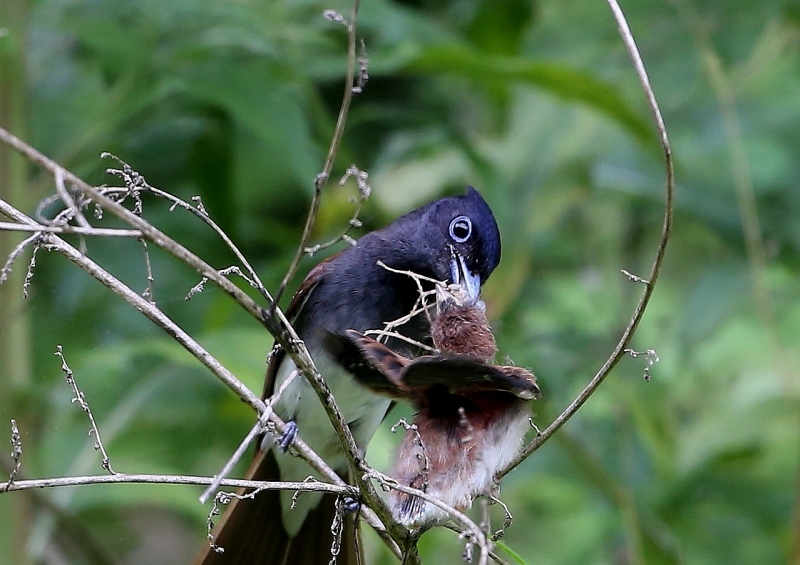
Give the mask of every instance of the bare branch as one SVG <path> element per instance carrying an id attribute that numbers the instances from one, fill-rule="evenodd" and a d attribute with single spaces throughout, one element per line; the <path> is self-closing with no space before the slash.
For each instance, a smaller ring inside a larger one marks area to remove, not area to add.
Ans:
<path id="1" fill-rule="evenodd" d="M 146 191 L 173 203 L 169 211 L 179 207 L 193 214 L 207 224 L 217 235 L 234 255 L 247 272 L 248 276 L 240 274 L 251 286 L 259 291 L 265 299 L 271 302 L 271 297 L 255 270 L 243 254 L 230 238 L 208 214 L 198 196 L 193 197 L 194 206 L 168 192 L 152 186 L 138 173 L 131 168 L 128 164 L 111 153 L 105 152 L 100 156 L 116 160 L 121 165 L 123 169 L 108 169 L 107 172 L 121 178 L 130 192 L 141 191 Z"/>
<path id="2" fill-rule="evenodd" d="M 166 475 L 117 473 L 113 475 L 94 475 L 24 480 L 0 483 L 0 493 L 34 489 L 103 484 L 119 484 L 134 483 L 143 484 L 208 485 L 213 482 L 214 477 L 205 477 L 185 475 Z M 332 493 L 347 496 L 358 496 L 357 491 L 352 487 L 327 483 L 318 481 L 314 482 L 254 481 L 235 479 L 224 479 L 221 484 L 226 487 L 252 489 L 271 490 L 300 490 Z"/>
<path id="3" fill-rule="evenodd" d="M 288 285 L 296 273 L 307 246 L 320 204 L 321 193 L 327 185 L 343 137 L 348 114 L 352 102 L 356 55 L 356 24 L 359 8 L 360 0 L 354 0 L 349 22 L 341 14 L 332 10 L 327 10 L 322 14 L 326 19 L 346 26 L 348 45 L 345 84 L 344 91 L 336 124 L 326 158 L 321 172 L 316 175 L 314 183 L 314 191 L 302 235 L 293 259 L 278 289 L 275 294 L 270 313 L 276 308 Z"/>
<path id="4" fill-rule="evenodd" d="M 263 323 L 299 369 L 308 379 L 321 401 L 334 426 L 352 469 L 359 469 L 360 454 L 351 432 L 329 389 L 316 368 L 305 345 L 280 309 L 273 306 L 268 311 L 261 308 L 246 294 L 202 259 L 137 215 L 83 181 L 12 134 L 0 127 L 0 141 L 14 148 L 33 162 L 42 166 L 54 174 L 55 170 L 63 170 L 65 177 L 84 194 L 124 221 L 140 230 L 146 239 L 182 262 L 193 267 L 203 276 L 213 281 L 247 311 Z M 260 414 L 265 410 L 265 404 L 260 399 L 222 366 L 190 336 L 152 304 L 145 300 L 76 249 L 53 234 L 43 234 L 49 248 L 60 252 L 122 297 L 171 335 L 238 395 L 244 401 L 249 404 Z M 13 219 L 29 224 L 34 221 L 13 208 L 6 214 Z M 329 472 L 330 468 L 317 457 L 315 461 Z M 362 482 L 359 487 L 372 491 L 371 485 Z M 388 516 L 388 508 L 383 515 Z M 374 498 L 380 502 L 375 493 Z"/>
<path id="5" fill-rule="evenodd" d="M 645 287 L 629 322 L 612 353 L 596 374 L 576 398 L 544 431 L 540 433 L 521 451 L 519 455 L 497 474 L 498 481 L 547 441 L 585 403 L 623 356 L 649 302 L 661 269 L 673 222 L 674 172 L 672 153 L 665 124 L 639 52 L 624 15 L 616 0 L 607 0 L 610 8 L 618 26 L 621 37 L 629 53 L 652 114 L 663 152 L 666 178 L 665 187 L 665 208 L 661 234 L 654 261 L 647 279 L 641 279 Z"/>
<path id="6" fill-rule="evenodd" d="M 94 449 L 100 451 L 102 456 L 101 467 L 113 475 L 116 473 L 111 466 L 108 454 L 102 442 L 101 436 L 92 412 L 88 404 L 85 399 L 84 393 L 80 391 L 72 371 L 69 367 L 63 353 L 63 349 L 61 345 L 57 345 L 55 355 L 59 357 L 62 363 L 61 369 L 65 376 L 66 382 L 71 386 L 74 396 L 71 402 L 77 402 L 89 419 L 91 428 L 89 432 L 89 436 L 95 435 L 95 440 Z"/>
<path id="7" fill-rule="evenodd" d="M 2 488 L 0 492 L 7 492 L 12 486 L 21 466 L 22 445 L 20 433 L 15 419 L 11 419 L 11 435 L 10 442 L 12 445 L 11 457 L 14 462 L 14 466 L 9 475 L 9 479 Z"/>
<path id="8" fill-rule="evenodd" d="M 67 226 L 25 225 L 7 222 L 0 222 L 0 231 L 35 232 L 70 234 L 95 236 L 104 237 L 117 237 L 138 238 L 142 236 L 141 232 L 135 230 L 131 230 L 111 228 L 98 228 L 94 227 L 86 228 Z"/>
<path id="9" fill-rule="evenodd" d="M 655 350 L 653 349 L 648 349 L 642 352 L 636 351 L 630 348 L 627 348 L 623 351 L 634 358 L 645 355 L 646 365 L 644 369 L 644 380 L 649 382 L 651 378 L 650 370 L 654 364 L 660 360 Z"/>
<path id="10" fill-rule="evenodd" d="M 262 309 L 247 295 L 215 269 L 177 242 L 125 207 L 64 169 L 64 175 L 75 187 L 98 204 L 141 232 L 145 238 L 212 281 L 233 298 L 247 311 L 265 325 L 301 372 L 306 376 L 320 398 L 344 448 L 350 467 L 354 470 L 360 469 L 361 457 L 349 428 L 324 381 L 315 366 L 306 347 L 279 308 Z M 158 309 L 55 234 L 41 234 L 47 248 L 61 253 L 134 306 L 173 337 L 240 397 L 260 414 L 266 409 L 263 402 L 228 371 L 192 338 Z M 360 491 L 360 497 L 370 502 L 378 517 L 366 510 L 363 514 L 370 524 L 396 554 L 399 550 L 396 543 L 386 536 L 402 536 L 404 529 L 392 523 L 391 514 L 370 483 L 363 480 L 360 473 L 354 473 Z M 4 129 L 0 127 L 0 141 L 12 147 L 31 161 L 41 166 L 53 174 L 62 167 Z M 342 481 L 327 464 L 303 442 L 295 440 L 293 447 L 310 465 L 328 479 L 338 483 Z M 3 212 L 11 218 L 22 223 L 30 224 L 34 221 L 11 206 Z M 279 433 L 285 429 L 285 423 L 273 414 L 271 419 Z M 388 530 L 381 522 L 390 524 Z"/>

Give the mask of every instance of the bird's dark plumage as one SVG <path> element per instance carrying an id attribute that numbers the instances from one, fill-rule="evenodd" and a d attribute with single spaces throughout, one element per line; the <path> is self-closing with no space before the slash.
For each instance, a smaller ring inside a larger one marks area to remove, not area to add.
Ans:
<path id="1" fill-rule="evenodd" d="M 365 449 L 391 402 L 355 382 L 349 369 L 346 330 L 362 332 L 382 329 L 388 323 L 408 315 L 419 297 L 416 283 L 408 276 L 385 269 L 379 262 L 398 270 L 410 271 L 436 280 L 458 284 L 474 304 L 481 288 L 500 260 L 500 235 L 491 210 L 477 191 L 470 187 L 465 195 L 440 199 L 409 213 L 384 228 L 364 235 L 352 246 L 316 266 L 300 286 L 287 311 L 344 414 L 359 445 Z M 291 492 L 265 491 L 252 500 L 234 501 L 217 527 L 215 542 L 227 550 L 220 555 L 206 548 L 196 562 L 207 564 L 269 564 L 300 563 L 311 565 L 329 562 L 334 497 L 308 493 L 298 496 L 296 509 L 291 509 Z M 300 436 L 335 469 L 344 474 L 347 467 L 337 439 L 314 392 L 302 376 L 288 382 L 294 372 L 294 364 L 280 351 L 272 360 L 265 379 L 264 398 L 285 388 L 275 407 L 276 414 L 297 424 Z M 265 440 L 246 476 L 270 480 L 302 480 L 314 473 L 306 463 L 290 455 L 276 453 Z M 419 342 L 430 342 L 427 316 L 418 315 L 396 330 Z M 345 530 L 343 549 L 338 563 L 355 563 L 354 530 L 351 523 Z M 416 353 L 415 348 L 404 341 L 393 339 L 388 342 L 394 350 L 406 355 Z"/>

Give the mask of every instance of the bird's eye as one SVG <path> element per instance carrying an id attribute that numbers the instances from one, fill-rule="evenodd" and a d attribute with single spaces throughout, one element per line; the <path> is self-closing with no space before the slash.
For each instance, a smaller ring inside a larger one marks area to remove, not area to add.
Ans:
<path id="1" fill-rule="evenodd" d="M 472 221 L 466 216 L 459 216 L 451 221 L 449 228 L 449 233 L 452 239 L 458 243 L 463 243 L 470 238 L 472 231 Z"/>

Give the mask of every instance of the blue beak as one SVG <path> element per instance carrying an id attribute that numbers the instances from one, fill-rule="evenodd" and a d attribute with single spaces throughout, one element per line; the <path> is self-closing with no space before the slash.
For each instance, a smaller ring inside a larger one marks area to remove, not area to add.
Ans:
<path id="1" fill-rule="evenodd" d="M 450 265 L 451 271 L 451 279 L 453 283 L 459 285 L 467 294 L 469 305 L 476 305 L 480 296 L 480 289 L 481 283 L 480 276 L 472 273 L 467 267 L 464 258 L 454 250 Z"/>

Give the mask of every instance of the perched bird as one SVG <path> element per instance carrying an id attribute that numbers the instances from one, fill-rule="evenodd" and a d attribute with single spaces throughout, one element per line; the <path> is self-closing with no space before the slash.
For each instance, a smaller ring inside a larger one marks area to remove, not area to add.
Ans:
<path id="1" fill-rule="evenodd" d="M 526 401 L 541 396 L 533 374 L 525 369 L 512 366 L 495 366 L 487 363 L 497 351 L 494 337 L 483 309 L 473 302 L 458 288 L 449 291 L 437 286 L 437 315 L 431 323 L 432 338 L 438 354 L 409 359 L 371 338 L 354 331 L 347 332 L 347 338 L 359 351 L 365 363 L 356 370 L 356 377 L 377 392 L 409 400 L 417 411 L 412 425 L 407 430 L 396 455 L 391 475 L 401 484 L 421 490 L 460 510 L 468 508 L 477 495 L 492 493 L 495 474 L 517 454 L 529 425 Z M 393 489 L 388 500 L 394 517 L 406 526 L 424 528 L 445 520 L 448 513 L 418 497 Z"/>
<path id="2" fill-rule="evenodd" d="M 405 215 L 384 228 L 364 235 L 352 246 L 317 265 L 304 280 L 286 311 L 335 397 L 359 446 L 364 450 L 392 402 L 355 382 L 345 360 L 347 343 L 329 336 L 342 336 L 350 329 L 364 333 L 410 314 L 419 297 L 417 284 L 409 277 L 389 270 L 380 264 L 458 285 L 473 304 L 478 300 L 480 289 L 500 260 L 500 235 L 493 214 L 480 194 L 470 186 L 465 195 L 439 199 Z M 251 500 L 233 500 L 215 530 L 215 543 L 225 549 L 221 554 L 206 546 L 195 563 L 316 565 L 330 562 L 335 496 L 304 492 L 293 504 L 291 491 L 264 491 Z M 340 474 L 346 474 L 346 460 L 333 429 L 314 391 L 303 376 L 289 382 L 275 405 L 276 414 L 295 425 L 301 437 Z M 298 481 L 314 474 L 310 466 L 298 458 L 277 451 L 270 438 L 264 439 L 246 475 L 246 479 Z M 264 398 L 270 398 L 295 372 L 295 365 L 280 351 L 271 361 L 265 380 Z M 430 342 L 428 317 L 417 314 L 401 327 L 402 334 L 420 342 Z M 355 532 L 352 519 L 346 523 L 338 563 L 356 563 Z M 419 352 L 401 339 L 387 342 L 399 354 L 412 355 Z M 285 448 L 292 438 L 287 436 L 282 443 Z"/>

